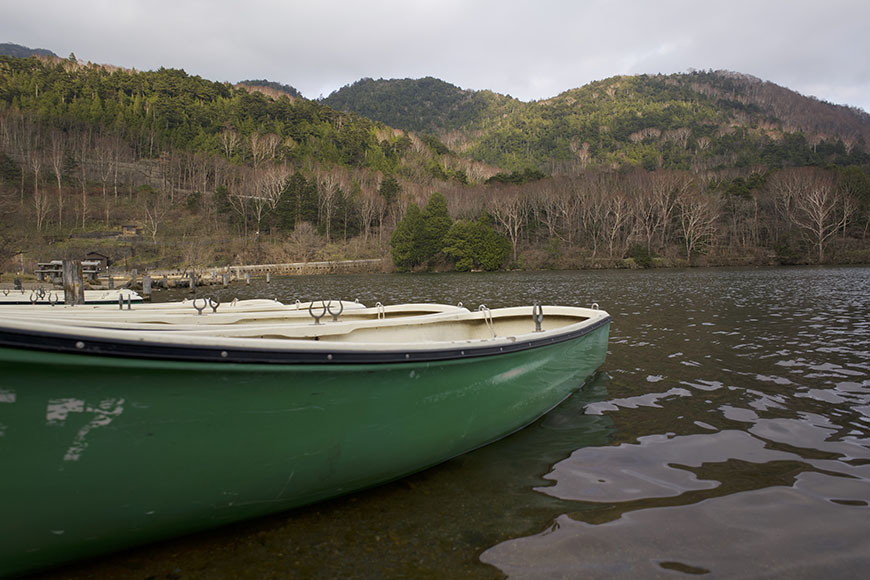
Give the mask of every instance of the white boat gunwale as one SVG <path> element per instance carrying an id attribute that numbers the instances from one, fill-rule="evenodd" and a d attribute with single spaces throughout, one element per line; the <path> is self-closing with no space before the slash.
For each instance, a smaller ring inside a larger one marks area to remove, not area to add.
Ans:
<path id="1" fill-rule="evenodd" d="M 17 320 L 7 320 L 0 323 L 0 347 L 30 351 L 165 361 L 285 365 L 308 364 L 361 364 L 439 361 L 489 356 L 529 350 L 580 338 L 611 322 L 611 317 L 603 310 L 568 307 L 544 306 L 544 311 L 561 317 L 572 316 L 579 320 L 556 329 L 499 336 L 453 340 L 423 340 L 417 343 L 377 342 L 345 342 L 328 339 L 332 335 L 352 334 L 353 330 L 402 326 L 469 322 L 486 324 L 487 317 L 517 316 L 528 311 L 526 307 L 515 307 L 483 312 L 464 310 L 419 316 L 415 322 L 400 318 L 375 321 L 355 321 L 306 325 L 302 336 L 286 338 L 261 338 L 211 335 L 198 332 L 148 330 L 131 338 L 131 331 L 82 327 L 59 327 L 46 323 Z"/>

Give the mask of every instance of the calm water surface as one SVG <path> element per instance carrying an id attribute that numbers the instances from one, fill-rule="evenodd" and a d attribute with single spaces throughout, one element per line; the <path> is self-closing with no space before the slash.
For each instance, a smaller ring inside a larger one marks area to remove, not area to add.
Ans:
<path id="1" fill-rule="evenodd" d="M 287 301 L 327 298 L 358 299 L 365 304 L 430 301 L 494 307 L 544 303 L 587 305 L 595 301 L 614 316 L 609 354 L 601 373 L 564 404 L 531 427 L 500 442 L 394 484 L 268 518 L 136 550 L 50 573 L 45 578 L 629 578 L 705 576 L 735 578 L 863 578 L 870 563 L 870 268 L 795 269 L 687 270 L 293 277 L 211 291 L 222 298 L 275 297 Z M 164 293 L 156 299 L 176 299 L 185 295 Z"/>

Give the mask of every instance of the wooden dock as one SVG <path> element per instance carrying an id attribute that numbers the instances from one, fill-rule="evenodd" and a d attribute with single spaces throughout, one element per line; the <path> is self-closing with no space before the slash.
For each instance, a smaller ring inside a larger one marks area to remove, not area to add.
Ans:
<path id="1" fill-rule="evenodd" d="M 150 295 L 152 289 L 183 288 L 193 288 L 199 286 L 224 285 L 241 282 L 250 283 L 252 278 L 265 278 L 268 283 L 272 275 L 281 276 L 349 273 L 380 272 L 383 268 L 383 259 L 366 259 L 364 260 L 307 262 L 301 263 L 281 263 L 216 267 L 190 270 L 163 270 L 151 271 L 140 274 L 135 270 L 125 275 L 113 277 L 110 287 L 128 284 L 143 291 L 146 296 Z"/>
<path id="2" fill-rule="evenodd" d="M 82 261 L 84 278 L 88 280 L 87 287 L 93 289 L 131 288 L 140 291 L 147 300 L 153 290 L 187 288 L 218 285 L 227 286 L 232 283 L 249 283 L 256 278 L 270 280 L 271 276 L 280 276 L 380 272 L 384 270 L 384 259 L 365 259 L 359 260 L 261 264 L 251 265 L 231 265 L 198 269 L 137 271 L 118 272 L 105 271 L 88 261 Z M 20 290 L 22 286 L 29 290 L 44 290 L 62 287 L 62 260 L 37 264 L 37 280 L 23 283 L 16 281 L 16 284 L 0 284 L 0 291 Z"/>

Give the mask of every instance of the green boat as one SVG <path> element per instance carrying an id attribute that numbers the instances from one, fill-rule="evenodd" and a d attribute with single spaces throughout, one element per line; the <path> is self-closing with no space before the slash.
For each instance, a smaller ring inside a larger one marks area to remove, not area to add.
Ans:
<path id="1" fill-rule="evenodd" d="M 3 319 L 0 325 L 0 577 L 13 576 L 120 549 L 300 506 L 393 480 L 437 464 L 501 438 L 533 422 L 574 392 L 605 361 L 611 317 L 597 308 L 538 306 L 471 311 L 457 307 L 415 316 L 346 320 L 327 318 L 294 323 L 213 324 L 204 329 L 150 330 L 68 325 L 50 320 Z"/>

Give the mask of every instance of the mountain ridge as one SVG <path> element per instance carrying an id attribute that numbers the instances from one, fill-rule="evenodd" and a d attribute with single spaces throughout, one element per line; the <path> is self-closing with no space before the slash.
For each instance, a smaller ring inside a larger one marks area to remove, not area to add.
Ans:
<path id="1" fill-rule="evenodd" d="M 591 168 L 639 167 L 650 171 L 658 168 L 700 171 L 730 167 L 864 164 L 870 139 L 870 115 L 856 107 L 828 103 L 750 75 L 731 71 L 693 70 L 686 73 L 620 76 L 594 81 L 543 100 L 526 102 L 487 90 L 464 89 L 435 77 L 388 79 L 363 78 L 332 92 L 329 96 L 311 101 L 292 86 L 263 79 L 242 81 L 232 86 L 256 92 L 273 101 L 282 97 L 356 115 L 395 130 L 418 133 L 429 147 L 519 175 L 542 171 L 549 174 L 576 174 Z M 53 52 L 6 44 L 6 50 L 61 61 Z M 92 65 L 115 71 L 115 66 Z"/>
<path id="2" fill-rule="evenodd" d="M 53 52 L 47 49 L 38 48 L 34 49 L 13 43 L 0 43 L 0 55 L 12 56 L 18 58 L 26 58 L 31 56 L 61 58 Z"/>
<path id="3" fill-rule="evenodd" d="M 565 164 L 585 166 L 593 157 L 608 165 L 630 164 L 673 167 L 708 167 L 751 162 L 750 150 L 778 144 L 788 135 L 802 134 L 809 148 L 824 142 L 842 142 L 847 149 L 870 141 L 870 115 L 858 108 L 824 102 L 770 82 L 737 72 L 712 70 L 666 75 L 614 76 L 565 91 L 551 98 L 528 103 L 490 93 L 471 92 L 427 76 L 425 84 L 413 79 L 376 80 L 364 79 L 340 89 L 321 101 L 337 109 L 353 112 L 404 130 L 426 130 L 445 140 L 450 147 L 468 152 L 475 159 L 514 169 L 530 165 L 542 166 L 552 160 Z M 719 155 L 705 154 L 712 142 L 740 130 L 743 144 Z M 672 150 L 668 141 L 693 145 L 698 151 L 689 157 Z M 422 92 L 423 87 L 435 87 L 438 91 Z"/>

